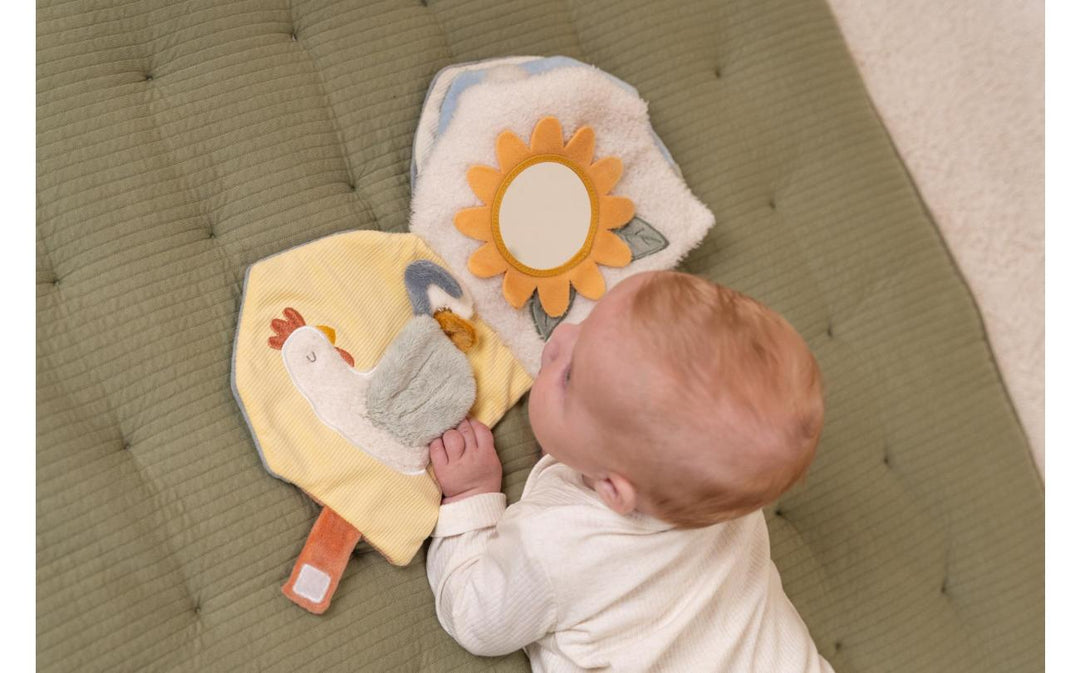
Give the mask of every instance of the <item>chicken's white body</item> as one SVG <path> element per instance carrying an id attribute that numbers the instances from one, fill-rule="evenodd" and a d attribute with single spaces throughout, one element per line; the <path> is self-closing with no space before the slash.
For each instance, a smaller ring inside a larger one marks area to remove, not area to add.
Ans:
<path id="1" fill-rule="evenodd" d="M 406 474 L 416 474 L 425 471 L 429 461 L 428 443 L 466 415 L 475 397 L 475 383 L 468 360 L 445 336 L 433 318 L 423 315 L 414 317 L 399 334 L 375 368 L 366 372 L 356 370 L 345 361 L 323 331 L 307 325 L 296 328 L 283 343 L 282 354 L 289 377 L 322 422 L 340 434 L 352 444 L 393 469 Z"/>
<path id="2" fill-rule="evenodd" d="M 368 417 L 366 402 L 367 389 L 374 371 L 358 371 L 345 362 L 323 332 L 312 326 L 303 326 L 295 330 L 286 341 L 282 349 L 283 358 L 290 377 L 298 390 L 307 400 L 321 421 L 373 457 L 399 472 L 410 474 L 424 472 L 429 459 L 427 447 L 404 447 L 387 432 L 371 423 Z"/>

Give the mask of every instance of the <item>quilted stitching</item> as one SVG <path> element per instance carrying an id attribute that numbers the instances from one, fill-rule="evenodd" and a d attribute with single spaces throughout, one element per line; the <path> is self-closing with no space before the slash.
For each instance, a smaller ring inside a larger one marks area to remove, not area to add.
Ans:
<path id="1" fill-rule="evenodd" d="M 781 310 L 808 339 L 823 365 L 829 391 L 828 420 L 818 459 L 805 483 L 783 498 L 769 515 L 774 554 L 786 588 L 836 671 L 1041 671 L 1043 635 L 1042 492 L 969 295 L 872 109 L 826 6 L 821 0 L 592 1 L 346 0 L 199 2 L 44 0 L 38 5 L 38 489 L 38 659 L 41 670 L 527 670 L 523 655 L 480 661 L 457 648 L 436 623 L 421 559 L 399 570 L 369 552 L 353 559 L 330 613 L 318 619 L 292 607 L 278 593 L 317 511 L 296 489 L 266 477 L 229 390 L 229 361 L 243 269 L 262 257 L 330 233 L 359 228 L 406 230 L 410 144 L 427 83 L 439 68 L 453 62 L 511 54 L 566 55 L 595 64 L 637 87 L 692 190 L 717 214 L 718 224 L 682 267 L 750 293 Z M 495 430 L 510 499 L 517 499 L 537 452 L 521 404 Z"/>

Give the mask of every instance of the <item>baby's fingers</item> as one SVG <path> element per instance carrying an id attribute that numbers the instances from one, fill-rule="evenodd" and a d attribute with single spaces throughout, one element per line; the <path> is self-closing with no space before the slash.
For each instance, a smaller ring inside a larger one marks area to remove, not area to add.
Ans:
<path id="1" fill-rule="evenodd" d="M 450 429 L 444 433 L 442 439 L 449 461 L 454 461 L 461 458 L 466 448 L 466 441 L 460 432 L 455 429 Z"/>
<path id="2" fill-rule="evenodd" d="M 494 442 L 492 432 L 486 425 L 475 419 L 468 419 L 476 439 L 477 447 L 494 449 Z"/>
<path id="3" fill-rule="evenodd" d="M 441 437 L 432 441 L 429 446 L 429 451 L 431 462 L 438 467 L 444 467 L 448 462 L 448 458 L 446 450 Z"/>
<path id="4" fill-rule="evenodd" d="M 461 422 L 457 428 L 457 431 L 463 436 L 465 443 L 465 450 L 467 451 L 477 447 L 477 439 L 472 426 L 468 419 L 466 419 Z"/>

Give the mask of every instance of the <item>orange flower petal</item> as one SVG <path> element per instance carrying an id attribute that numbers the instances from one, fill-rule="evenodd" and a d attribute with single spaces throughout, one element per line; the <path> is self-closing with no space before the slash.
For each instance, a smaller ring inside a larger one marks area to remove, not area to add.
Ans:
<path id="1" fill-rule="evenodd" d="M 498 137 L 496 141 L 496 153 L 501 171 L 506 173 L 523 160 L 530 154 L 529 148 L 517 135 L 510 131 L 504 131 Z"/>
<path id="2" fill-rule="evenodd" d="M 577 292 L 588 299 L 597 300 L 604 294 L 606 287 L 605 281 L 596 263 L 591 259 L 585 259 L 583 262 L 569 272 L 570 279 Z"/>
<path id="3" fill-rule="evenodd" d="M 463 234 L 471 238 L 483 241 L 490 241 L 492 236 L 491 217 L 491 209 L 486 206 L 480 207 L 463 209 L 456 214 L 454 220 L 455 227 Z"/>
<path id="4" fill-rule="evenodd" d="M 591 165 L 588 171 L 594 182 L 598 194 L 603 195 L 608 193 L 620 179 L 622 172 L 622 161 L 616 157 L 609 156 L 603 158 Z"/>
<path id="5" fill-rule="evenodd" d="M 614 267 L 622 267 L 628 265 L 632 258 L 632 254 L 628 246 L 616 235 L 606 230 L 600 229 L 596 233 L 591 254 L 592 259 L 598 263 Z"/>
<path id="6" fill-rule="evenodd" d="M 595 146 L 595 134 L 593 130 L 590 126 L 584 126 L 577 130 L 565 148 L 566 155 L 571 159 L 582 165 L 587 166 L 591 163 L 593 157 Z"/>
<path id="7" fill-rule="evenodd" d="M 536 287 L 536 283 L 534 279 L 518 271 L 510 266 L 507 270 L 503 280 L 503 294 L 507 301 L 515 308 L 521 308 L 528 301 Z"/>
<path id="8" fill-rule="evenodd" d="M 508 266 L 506 261 L 499 252 L 495 245 L 489 242 L 484 244 L 473 253 L 468 260 L 468 268 L 470 272 L 479 277 L 484 278 L 492 277 L 506 270 Z"/>
<path id="9" fill-rule="evenodd" d="M 467 179 L 470 186 L 478 198 L 484 203 L 489 205 L 493 202 L 495 194 L 498 188 L 502 178 L 501 172 L 494 168 L 483 165 L 477 165 L 469 168 L 467 172 Z"/>
<path id="10" fill-rule="evenodd" d="M 567 274 L 560 274 L 556 276 L 537 278 L 537 285 L 541 306 L 550 317 L 557 317 L 563 315 L 569 307 L 569 298 L 570 282 Z"/>
<path id="11" fill-rule="evenodd" d="M 633 218 L 635 211 L 634 203 L 629 198 L 610 196 L 601 196 L 599 208 L 599 225 L 601 229 L 618 229 L 627 223 Z"/>
<path id="12" fill-rule="evenodd" d="M 534 128 L 531 139 L 531 148 L 533 153 L 543 154 L 548 153 L 556 153 L 561 154 L 563 150 L 562 130 L 559 121 L 554 117 L 549 116 L 541 119 Z"/>

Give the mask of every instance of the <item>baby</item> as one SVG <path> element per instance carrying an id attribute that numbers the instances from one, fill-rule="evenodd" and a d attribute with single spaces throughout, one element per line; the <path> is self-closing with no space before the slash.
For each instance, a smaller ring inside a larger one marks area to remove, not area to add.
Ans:
<path id="1" fill-rule="evenodd" d="M 804 623 L 784 593 L 770 554 L 767 529 L 760 509 L 798 481 L 811 463 L 823 424 L 823 396 L 819 368 L 804 341 L 782 317 L 747 296 L 690 275 L 671 271 L 634 274 L 610 290 L 581 324 L 560 324 L 548 341 L 527 406 L 532 429 L 545 454 L 529 475 L 520 501 L 507 509 L 501 489 L 502 470 L 489 429 L 470 418 L 430 444 L 431 461 L 445 497 L 426 562 L 440 623 L 466 650 L 478 655 L 503 655 L 524 647 L 534 671 L 833 671 L 818 653 Z"/>

